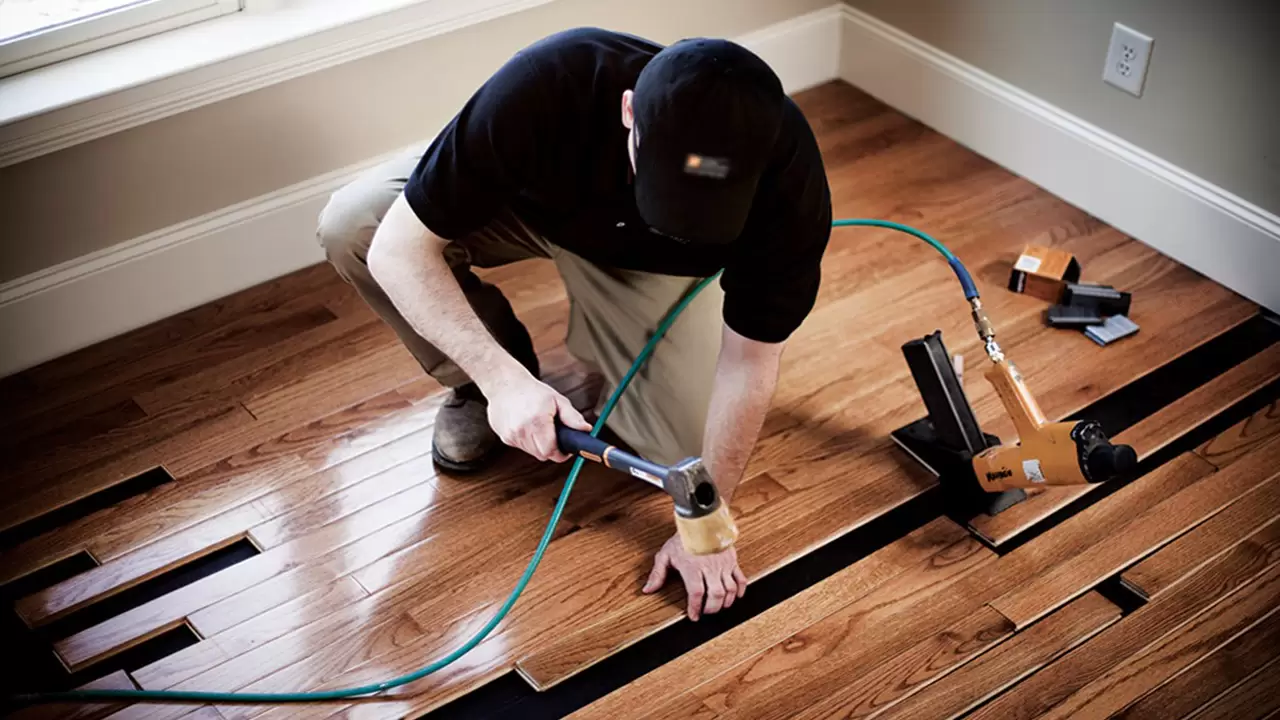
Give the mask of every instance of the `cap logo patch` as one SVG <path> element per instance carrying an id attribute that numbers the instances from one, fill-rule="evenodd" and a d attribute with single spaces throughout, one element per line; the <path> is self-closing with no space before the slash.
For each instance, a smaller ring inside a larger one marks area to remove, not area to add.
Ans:
<path id="1" fill-rule="evenodd" d="M 690 153 L 685 159 L 684 171 L 689 174 L 716 179 L 726 179 L 730 169 L 730 161 L 726 158 L 713 157 Z"/>

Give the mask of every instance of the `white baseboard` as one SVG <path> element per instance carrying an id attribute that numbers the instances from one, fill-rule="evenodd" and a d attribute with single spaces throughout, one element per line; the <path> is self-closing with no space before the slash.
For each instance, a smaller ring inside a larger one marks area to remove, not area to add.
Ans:
<path id="1" fill-rule="evenodd" d="M 0 336 L 5 340 L 0 355 L 0 378 L 325 259 L 314 237 L 318 214 L 333 191 L 384 158 L 375 158 L 135 239 L 0 285 Z M 789 93 L 795 92 L 837 77 L 842 16 L 837 5 L 755 31 L 737 39 L 772 65 Z"/>
<path id="2" fill-rule="evenodd" d="M 0 356 L 0 376 L 7 375 L 318 262 L 325 259 L 315 237 L 316 220 L 329 195 L 357 173 L 381 161 L 381 157 L 303 182 L 0 285 L 0 335 L 5 341 Z"/>
<path id="3" fill-rule="evenodd" d="M 841 78 L 1161 252 L 1267 308 L 1280 311 L 1280 218 L 1234 195 L 863 12 L 847 6 L 842 8 Z"/>

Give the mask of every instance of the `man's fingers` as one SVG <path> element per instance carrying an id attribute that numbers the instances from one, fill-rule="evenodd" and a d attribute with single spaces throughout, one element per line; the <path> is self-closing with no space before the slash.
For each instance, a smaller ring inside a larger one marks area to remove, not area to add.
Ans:
<path id="1" fill-rule="evenodd" d="M 744 596 L 747 584 L 747 578 L 740 568 L 735 566 L 732 575 L 736 582 L 737 592 L 737 596 L 740 598 Z"/>
<path id="2" fill-rule="evenodd" d="M 669 568 L 669 558 L 664 551 L 660 551 L 655 557 L 653 569 L 641 591 L 645 593 L 651 593 L 662 587 L 665 582 L 668 566 Z"/>
<path id="3" fill-rule="evenodd" d="M 702 574 L 696 570 L 691 572 L 677 567 L 684 581 L 688 597 L 688 605 L 687 614 L 692 621 L 697 621 L 701 615 L 706 592 Z"/>
<path id="4" fill-rule="evenodd" d="M 726 598 L 726 592 L 722 578 L 718 575 L 705 576 L 706 590 L 706 595 L 705 610 L 706 614 L 713 614 L 721 610 L 724 605 Z"/>
<path id="5" fill-rule="evenodd" d="M 560 420 L 565 425 L 572 428 L 589 432 L 592 428 L 591 426 L 580 413 L 565 396 L 557 394 L 556 399 L 556 403 Z"/>
<path id="6" fill-rule="evenodd" d="M 721 581 L 725 591 L 723 603 L 724 608 L 729 608 L 738 597 L 738 590 L 736 582 L 731 572 L 726 571 L 722 576 Z"/>
<path id="7" fill-rule="evenodd" d="M 529 430 L 531 437 L 531 441 L 536 451 L 535 456 L 540 460 L 553 460 L 560 462 L 566 458 L 559 450 L 553 423 L 550 417 L 541 417 L 533 421 Z"/>

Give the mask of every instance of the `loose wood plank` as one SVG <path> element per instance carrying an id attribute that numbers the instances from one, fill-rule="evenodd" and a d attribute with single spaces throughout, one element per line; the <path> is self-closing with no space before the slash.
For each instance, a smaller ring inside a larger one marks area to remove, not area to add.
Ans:
<path id="1" fill-rule="evenodd" d="M 1209 562 L 1247 539 L 1269 524 L 1280 521 L 1280 479 L 1272 479 L 1244 496 L 1238 501 L 1182 537 L 1124 572 L 1120 579 L 1127 587 L 1149 599 L 1158 596 Z"/>
<path id="2" fill-rule="evenodd" d="M 437 494 L 430 485 L 418 485 L 350 515 L 345 522 L 330 524 L 311 534 L 272 549 L 55 643 L 55 650 L 66 665 L 76 670 L 132 646 L 174 626 L 193 613 L 311 561 L 332 573 L 331 579 L 341 576 L 352 557 L 359 557 L 359 548 L 343 553 L 355 540 L 367 539 L 381 529 L 415 515 L 435 502 Z"/>
<path id="3" fill-rule="evenodd" d="M 1280 476 L 1280 438 L 1227 469 L 1214 473 L 1146 511 L 1135 507 L 1136 518 L 1122 528 L 1099 528 L 1105 538 L 1068 563 L 1055 567 L 991 602 L 992 606 L 1022 628 L 1117 572 L 1165 545 L 1273 478 Z M 1153 473 L 1180 472 L 1182 467 L 1166 465 Z M 1188 454 L 1188 461 L 1204 463 L 1198 456 Z"/>
<path id="4" fill-rule="evenodd" d="M 1104 717 L 1119 711 L 1205 655 L 1210 650 L 1224 644 L 1278 610 L 1275 599 L 1280 598 L 1280 567 L 1273 567 L 1222 601 L 1205 610 L 1186 625 L 1115 666 L 1099 677 L 1079 689 L 1043 716 L 1047 718 Z"/>
<path id="5" fill-rule="evenodd" d="M 1280 548 L 1280 532 L 1274 532 L 1263 538 L 1243 543 L 1204 567 L 1192 577 L 1133 613 L 969 715 L 973 720 L 985 720 L 1041 717 L 1061 704 L 1078 690 L 1106 673 L 1117 665 L 1186 625 L 1207 609 L 1257 580 L 1262 589 L 1270 588 L 1280 570 L 1274 561 L 1276 548 Z"/>
<path id="6" fill-rule="evenodd" d="M 1280 433 L 1280 400 L 1276 400 L 1202 445 L 1195 452 L 1212 464 L 1221 469 L 1241 458 Z"/>
<path id="7" fill-rule="evenodd" d="M 1275 344 L 1222 374 L 1117 435 L 1115 442 L 1133 445 L 1141 458 L 1150 455 L 1280 376 L 1280 344 Z M 1051 488 L 1032 495 L 1026 500 L 995 516 L 979 515 L 970 522 L 970 527 L 997 547 L 1032 525 L 1100 486 L 1088 485 L 1074 488 Z"/>
<path id="8" fill-rule="evenodd" d="M 0 584 L 6 583 L 85 549 L 101 561 L 106 561 L 156 541 L 269 492 L 273 483 L 301 473 L 302 465 L 296 456 L 285 455 L 278 457 L 264 456 L 244 463 L 228 460 L 179 481 L 165 484 L 34 538 L 5 552 L 0 568 Z"/>
<path id="9" fill-rule="evenodd" d="M 1280 617 L 1273 613 L 1254 627 L 1200 659 L 1184 671 L 1133 703 L 1117 716 L 1126 720 L 1176 720 L 1190 715 L 1280 655 Z"/>
<path id="10" fill-rule="evenodd" d="M 891 717 L 895 720 L 950 720 L 960 716 L 1085 642 L 1120 619 L 1120 609 L 1095 592 L 1090 592 L 973 660 L 892 708 Z"/>
<path id="11" fill-rule="evenodd" d="M 939 519 L 849 567 L 810 587 L 749 621 L 720 635 L 576 712 L 574 718 L 614 718 L 628 715 L 643 716 L 684 688 L 695 686 L 814 623 L 922 562 L 943 548 L 963 539 L 963 530 L 947 519 Z M 550 687 L 548 680 L 563 676 L 566 659 L 544 652 L 521 660 L 516 668 L 539 691 Z M 567 658 L 569 666 L 577 665 L 577 659 Z"/>
<path id="12" fill-rule="evenodd" d="M 191 624 L 204 637 L 202 641 L 137 670 L 133 674 L 140 686 L 150 688 L 166 688 L 211 669 L 254 648 L 319 620 L 331 613 L 337 612 L 368 594 L 349 576 L 328 584 L 324 584 L 297 598 L 254 616 L 240 624 L 211 633 L 201 630 L 201 611 L 192 615 Z"/>
<path id="13" fill-rule="evenodd" d="M 246 530 L 264 519 L 264 513 L 254 504 L 250 503 L 170 537 L 147 546 L 18 600 L 13 607 L 29 627 L 38 627 L 92 603 L 104 599 L 174 568 L 217 551 L 246 537 Z"/>

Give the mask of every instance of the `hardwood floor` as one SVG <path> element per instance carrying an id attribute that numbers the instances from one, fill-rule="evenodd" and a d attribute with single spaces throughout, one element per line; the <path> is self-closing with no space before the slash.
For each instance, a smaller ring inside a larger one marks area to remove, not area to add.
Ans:
<path id="1" fill-rule="evenodd" d="M 5 462 L 0 482 L 0 586 L 23 583 L 74 555 L 96 566 L 34 586 L 11 598 L 11 610 L 77 678 L 155 689 L 305 691 L 360 685 L 410 672 L 451 650 L 488 620 L 520 575 L 555 502 L 566 468 L 509 454 L 482 477 L 454 476 L 432 465 L 429 440 L 441 390 L 328 266 L 316 266 L 2 380 Z M 1275 695 L 1280 499 L 1280 414 L 1273 396 L 1280 371 L 1280 343 L 1270 345 L 1130 426 L 1122 436 L 1149 458 L 1179 448 L 1172 459 L 1120 488 L 1047 489 L 996 517 L 940 517 L 904 530 L 878 550 L 579 709 L 579 717 L 900 717 L 1173 716 L 1170 712 L 1231 716 Z M 1049 417 L 1067 417 L 1257 317 L 1256 306 L 846 85 L 833 82 L 796 97 L 818 134 L 838 216 L 884 217 L 922 227 L 946 242 L 973 272 L 1004 345 Z M 899 346 L 936 329 L 973 370 L 984 358 L 951 272 L 929 247 L 884 229 L 844 229 L 833 232 L 816 309 L 788 345 L 773 408 L 734 502 L 741 564 L 753 583 L 935 491 L 937 481 L 888 440 L 891 431 L 925 414 Z M 683 621 L 683 590 L 639 594 L 653 554 L 672 531 L 669 500 L 629 478 L 592 466 L 581 476 L 541 567 L 508 618 L 477 648 L 440 673 L 375 699 L 298 707 L 150 705 L 30 708 L 31 717 L 192 718 L 417 717 L 515 670 L 539 691 L 566 685 L 602 660 Z M 1026 243 L 1051 244 L 1076 254 L 1088 280 L 1132 291 L 1138 334 L 1106 348 L 1043 322 L 1045 302 L 1005 290 L 1010 264 Z M 585 407 L 599 389 L 562 347 L 568 305 L 551 263 L 530 261 L 482 273 L 503 288 L 534 337 L 546 378 Z M 1010 441 L 1014 431 L 991 388 L 975 373 L 964 385 L 984 429 Z M 73 513 L 97 493 L 157 467 L 173 477 L 140 495 Z M 1243 421 L 1185 445 L 1197 427 L 1241 402 L 1268 391 L 1273 401 Z M 243 540 L 255 553 L 215 572 L 164 585 L 166 579 Z M 194 643 L 136 661 L 144 642 L 189 627 Z M 1095 502 L 1050 528 L 1044 519 L 1092 491 Z M 135 595 L 138 599 L 63 633 L 66 622 Z M 57 512 L 79 514 L 34 534 L 26 524 Z M 1115 592 L 1141 595 L 1136 610 L 1118 601 Z"/>

